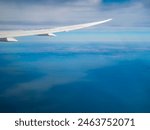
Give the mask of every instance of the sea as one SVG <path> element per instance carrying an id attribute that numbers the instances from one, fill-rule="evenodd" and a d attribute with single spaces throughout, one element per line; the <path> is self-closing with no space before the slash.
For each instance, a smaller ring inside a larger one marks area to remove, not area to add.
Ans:
<path id="1" fill-rule="evenodd" d="M 100 42 L 78 43 L 52 43 L 46 42 L 34 43 L 0 43 L 0 113 L 14 113 L 18 112 L 22 113 L 26 112 L 31 113 L 47 113 L 89 113 L 145 113 L 150 112 L 150 43 L 146 42 L 122 42 L 118 43 L 112 42 Z"/>

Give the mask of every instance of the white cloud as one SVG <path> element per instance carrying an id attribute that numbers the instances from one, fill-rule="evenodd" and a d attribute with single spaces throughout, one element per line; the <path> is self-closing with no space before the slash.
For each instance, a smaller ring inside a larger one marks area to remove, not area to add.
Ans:
<path id="1" fill-rule="evenodd" d="M 78 23 L 87 22 L 98 20 L 102 20 L 108 18 L 113 18 L 114 20 L 109 24 L 112 26 L 125 26 L 123 27 L 130 26 L 149 26 L 150 20 L 148 13 L 145 8 L 143 4 L 139 2 L 133 3 L 129 5 L 125 5 L 120 7 L 116 4 L 115 7 L 111 8 L 111 6 L 103 9 L 103 5 L 100 4 L 102 0 L 83 0 L 81 1 L 72 2 L 68 3 L 59 5 L 51 4 L 42 5 L 38 4 L 24 5 L 12 4 L 0 3 L 0 20 L 1 24 L 0 28 L 9 27 L 11 27 L 7 24 L 12 25 L 13 22 L 13 27 L 15 26 L 14 24 L 18 24 L 23 25 L 26 23 L 33 25 L 49 25 L 58 26 Z"/>

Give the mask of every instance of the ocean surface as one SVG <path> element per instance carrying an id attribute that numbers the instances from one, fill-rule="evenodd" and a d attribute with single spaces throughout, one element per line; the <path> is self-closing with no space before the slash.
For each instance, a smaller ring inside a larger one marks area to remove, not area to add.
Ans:
<path id="1" fill-rule="evenodd" d="M 1 43 L 0 46 L 0 112 L 73 112 L 115 112 L 150 112 L 150 43 L 143 43 L 139 42 L 129 43 L 125 43 L 121 42 L 122 43 L 46 43 L 27 43 L 18 44 L 20 43 L 9 44 Z"/>

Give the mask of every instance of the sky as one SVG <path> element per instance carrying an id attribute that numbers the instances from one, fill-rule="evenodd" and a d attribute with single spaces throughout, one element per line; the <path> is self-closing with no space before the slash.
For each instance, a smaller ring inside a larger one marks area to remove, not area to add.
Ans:
<path id="1" fill-rule="evenodd" d="M 58 41 L 64 42 L 68 41 L 75 42 L 83 41 L 84 42 L 88 41 L 89 42 L 96 42 L 100 41 L 105 42 L 121 42 L 123 41 L 128 42 L 132 42 L 136 41 L 141 42 L 150 42 L 149 34 L 150 36 L 150 14 L 149 16 L 150 8 L 150 0 L 37 0 L 0 0 L 0 30 L 5 30 L 16 29 L 14 30 L 27 29 L 25 30 L 32 29 L 51 28 L 70 25 L 83 23 L 96 21 L 103 20 L 111 18 L 113 19 L 112 21 L 98 26 L 83 30 L 72 32 L 62 34 L 55 38 L 51 38 L 39 37 L 41 38 L 36 37 L 20 38 L 16 38 L 20 41 L 24 41 L 28 42 L 33 41 L 37 41 L 44 42 L 42 41 L 60 42 Z M 80 33 L 83 31 L 85 33 Z M 88 31 L 92 31 L 91 33 Z"/>
<path id="2" fill-rule="evenodd" d="M 41 25 L 41 27 L 48 26 L 61 26 L 70 24 L 75 24 L 100 20 L 104 20 L 108 18 L 113 18 L 113 21 L 108 24 L 104 25 L 103 26 L 128 27 L 150 27 L 150 17 L 149 13 L 150 1 L 148 0 L 37 0 L 0 0 L 0 28 L 2 29 L 17 28 L 24 28 L 25 26 L 31 28 L 29 27 L 37 26 Z"/>

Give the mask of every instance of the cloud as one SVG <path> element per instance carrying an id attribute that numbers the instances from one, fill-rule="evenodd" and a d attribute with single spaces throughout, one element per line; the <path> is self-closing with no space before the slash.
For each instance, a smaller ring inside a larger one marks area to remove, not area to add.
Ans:
<path id="1" fill-rule="evenodd" d="M 125 0 L 121 2 L 117 0 L 81 0 L 55 0 L 57 1 L 52 0 L 48 1 L 48 0 L 41 1 L 41 0 L 37 2 L 34 0 L 28 1 L 20 0 L 22 1 L 15 0 L 11 2 L 8 2 L 8 0 L 4 1 L 2 0 L 0 3 L 0 28 L 10 28 L 9 24 L 11 27 L 15 27 L 15 25 L 25 27 L 24 25 L 28 25 L 32 26 L 39 25 L 43 26 L 44 25 L 61 26 L 70 24 L 74 24 L 87 22 L 106 19 L 111 18 L 115 19 L 110 23 L 106 25 L 109 26 L 134 27 L 144 26 L 149 27 L 150 25 L 150 17 L 147 10 L 147 6 L 149 5 L 149 1 L 145 0 L 141 2 L 140 0 L 140 2 L 136 0 Z"/>
<path id="2" fill-rule="evenodd" d="M 11 3 L 1 3 L 0 6 L 0 14 L 1 18 L 0 21 L 3 22 L 9 22 L 7 21 L 15 22 L 19 21 L 23 22 L 38 22 L 36 23 L 51 21 L 60 21 L 60 22 L 70 18 L 70 21 L 74 21 L 77 17 L 78 15 L 79 17 L 83 14 L 80 15 L 80 13 L 89 12 L 93 11 L 95 10 L 94 7 L 99 0 L 82 0 L 84 1 L 69 2 L 65 2 L 67 3 L 59 7 L 59 4 L 52 4 L 50 3 L 46 4 L 42 3 L 42 4 L 21 5 L 17 3 L 9 4 Z M 72 14 L 72 18 L 71 16 Z"/>

